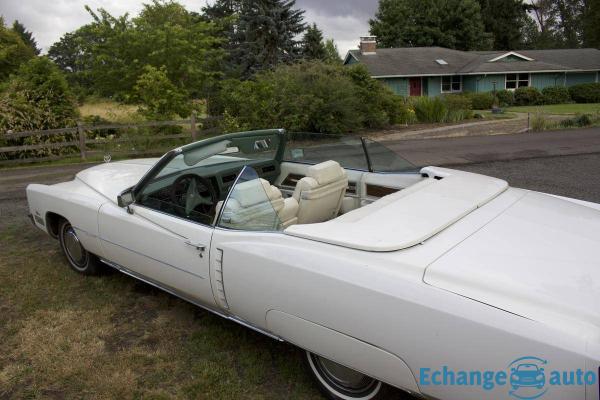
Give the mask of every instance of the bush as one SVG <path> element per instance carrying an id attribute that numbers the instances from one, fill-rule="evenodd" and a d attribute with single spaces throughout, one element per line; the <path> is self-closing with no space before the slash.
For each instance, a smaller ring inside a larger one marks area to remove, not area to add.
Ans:
<path id="1" fill-rule="evenodd" d="M 258 73 L 253 80 L 244 81 L 234 80 L 223 81 L 217 97 L 214 101 L 213 107 L 220 109 L 224 116 L 222 128 L 227 131 L 280 127 L 293 131 L 306 131 L 328 133 L 341 133 L 354 131 L 366 128 L 374 128 L 400 122 L 410 114 L 401 97 L 395 95 L 380 83 L 371 78 L 362 66 L 351 68 L 312 61 L 280 66 L 274 70 Z"/>
<path id="2" fill-rule="evenodd" d="M 492 93 L 488 92 L 483 92 L 479 93 L 467 93 L 468 98 L 470 98 L 471 104 L 472 109 L 478 110 L 482 110 L 491 109 L 494 104 L 494 97 Z"/>
<path id="3" fill-rule="evenodd" d="M 0 98 L 0 138 L 5 131 L 42 130 L 75 126 L 78 113 L 74 100 L 64 76 L 52 62 L 44 57 L 37 57 L 30 60 L 19 68 L 18 73 L 12 76 Z M 49 143 L 73 140 L 73 135 L 66 134 L 43 137 L 34 136 L 23 139 L 10 140 L 10 144 L 17 145 Z M 22 152 L 14 156 L 21 158 L 33 155 L 41 155 L 60 154 L 74 149 L 62 148 L 42 149 L 31 152 Z"/>
<path id="4" fill-rule="evenodd" d="M 448 111 L 447 110 L 446 122 L 457 122 L 462 120 L 467 119 L 473 118 L 472 104 L 471 99 L 464 95 L 450 94 L 452 95 L 445 95 L 442 97 Z"/>
<path id="5" fill-rule="evenodd" d="M 148 65 L 144 68 L 144 72 L 138 79 L 134 89 L 136 97 L 142 105 L 139 110 L 140 114 L 151 120 L 167 120 L 179 117 L 185 117 L 190 115 L 192 109 L 187 94 L 178 89 L 168 78 L 166 69 L 164 66 L 159 69 Z"/>
<path id="6" fill-rule="evenodd" d="M 448 114 L 448 108 L 442 97 L 416 97 L 411 99 L 411 103 L 418 121 L 424 123 L 436 123 L 445 122 Z"/>
<path id="7" fill-rule="evenodd" d="M 531 129 L 534 131 L 542 131 L 547 129 L 550 127 L 550 123 L 542 112 L 536 112 L 538 113 L 534 113 L 531 117 Z"/>
<path id="8" fill-rule="evenodd" d="M 520 87 L 514 91 L 515 104 L 519 106 L 540 105 L 544 103 L 544 98 L 541 92 L 537 88 L 533 87 Z"/>
<path id="9" fill-rule="evenodd" d="M 600 83 L 588 83 L 571 86 L 569 89 L 570 95 L 573 101 L 577 103 L 596 103 L 600 102 Z"/>
<path id="10" fill-rule="evenodd" d="M 560 86 L 554 87 L 547 87 L 542 90 L 543 100 L 544 104 L 562 104 L 571 102 L 571 97 L 568 88 Z"/>
<path id="11" fill-rule="evenodd" d="M 496 96 L 498 100 L 498 105 L 502 107 L 505 107 L 514 105 L 515 100 L 514 96 L 514 92 L 509 90 L 501 90 L 496 92 Z"/>

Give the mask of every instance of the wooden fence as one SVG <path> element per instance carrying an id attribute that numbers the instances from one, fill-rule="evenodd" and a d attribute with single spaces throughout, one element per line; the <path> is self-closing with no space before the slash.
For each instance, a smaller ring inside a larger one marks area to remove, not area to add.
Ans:
<path id="1" fill-rule="evenodd" d="M 2 160 L 2 154 L 68 147 L 77 147 L 82 161 L 86 160 L 90 154 L 105 152 L 101 150 L 90 150 L 87 145 L 104 144 L 114 144 L 130 142 L 132 137 L 120 137 L 92 139 L 87 138 L 87 132 L 152 127 L 179 126 L 189 126 L 189 133 L 146 135 L 139 137 L 149 141 L 162 141 L 178 139 L 187 139 L 191 142 L 196 141 L 199 137 L 218 132 L 218 128 L 204 128 L 205 124 L 216 121 L 218 117 L 197 118 L 193 113 L 189 119 L 168 121 L 151 121 L 134 124 L 86 125 L 78 121 L 77 127 L 43 130 L 39 130 L 16 132 L 10 132 L 0 135 L 0 139 L 8 140 L 32 137 L 48 137 L 65 134 L 71 134 L 75 136 L 76 140 L 24 145 L 17 145 L 0 147 L 0 165 L 39 162 L 74 157 L 73 153 L 40 157 L 16 158 Z M 111 151 L 110 154 L 131 155 L 148 155 L 155 154 L 151 151 Z M 204 127 L 199 129 L 199 123 Z"/>

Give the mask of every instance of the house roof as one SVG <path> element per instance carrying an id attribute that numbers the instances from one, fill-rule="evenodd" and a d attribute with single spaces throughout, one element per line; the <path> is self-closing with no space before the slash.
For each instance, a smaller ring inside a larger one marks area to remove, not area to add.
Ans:
<path id="1" fill-rule="evenodd" d="M 359 50 L 351 50 L 346 57 L 346 62 L 351 56 L 367 67 L 372 76 L 380 77 L 469 74 L 517 72 L 534 72 L 595 71 L 600 70 L 600 50 L 594 49 L 527 50 L 510 52 L 502 51 L 461 51 L 438 47 L 416 47 L 406 48 L 377 49 L 376 53 L 363 55 Z M 522 58 L 522 61 L 506 61 Z M 445 64 L 437 60 L 444 60 Z"/>

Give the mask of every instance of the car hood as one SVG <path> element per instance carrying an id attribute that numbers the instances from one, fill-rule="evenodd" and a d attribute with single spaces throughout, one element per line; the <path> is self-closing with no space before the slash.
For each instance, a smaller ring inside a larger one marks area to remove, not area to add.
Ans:
<path id="1" fill-rule="evenodd" d="M 600 332 L 600 211 L 556 197 L 534 192 L 524 192 L 523 196 L 491 221 L 427 267 L 424 277 L 426 283 L 473 299 L 530 319 L 550 324 L 558 328 L 589 337 Z M 600 337 L 594 336 L 595 341 L 600 341 Z"/>
<path id="2" fill-rule="evenodd" d="M 138 159 L 101 164 L 82 171 L 77 174 L 76 178 L 84 183 L 110 200 L 116 203 L 118 195 L 123 191 L 136 184 L 142 177 L 158 160 L 158 158 L 149 158 L 147 159 Z"/>

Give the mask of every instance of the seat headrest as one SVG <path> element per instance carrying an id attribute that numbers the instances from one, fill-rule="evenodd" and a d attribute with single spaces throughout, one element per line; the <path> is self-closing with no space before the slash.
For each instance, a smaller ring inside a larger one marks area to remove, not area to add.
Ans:
<path id="1" fill-rule="evenodd" d="M 316 180 L 319 185 L 325 185 L 332 182 L 336 181 L 346 176 L 344 169 L 336 161 L 330 160 L 312 166 L 308 168 L 307 175 L 312 178 Z"/>
<path id="2" fill-rule="evenodd" d="M 236 185 L 232 194 L 231 197 L 238 201 L 242 207 L 249 207 L 267 201 L 267 200 L 272 201 L 282 197 L 281 191 L 264 179 L 259 178 Z"/>

